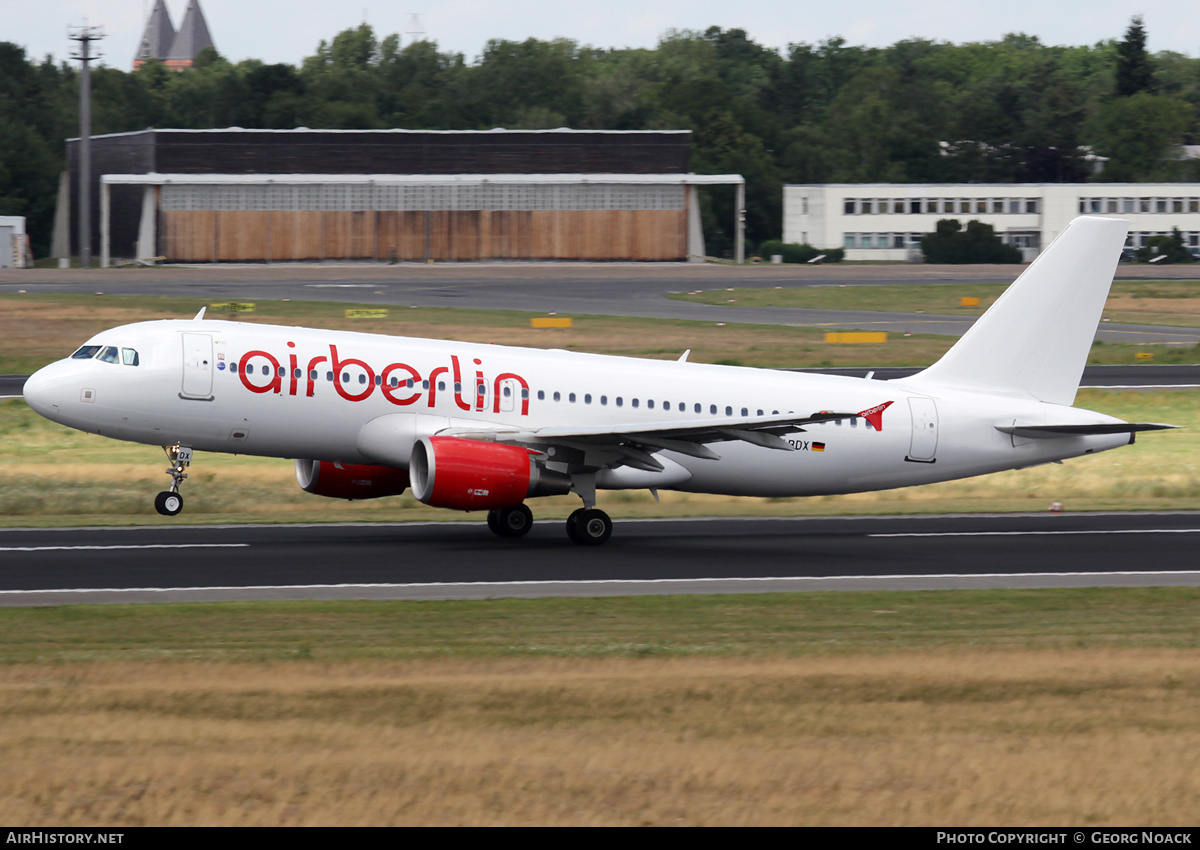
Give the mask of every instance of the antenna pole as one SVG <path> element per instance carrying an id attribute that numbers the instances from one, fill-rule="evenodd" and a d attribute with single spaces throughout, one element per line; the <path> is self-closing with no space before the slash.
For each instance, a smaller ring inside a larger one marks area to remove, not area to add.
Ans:
<path id="1" fill-rule="evenodd" d="M 100 58 L 99 54 L 94 56 L 90 55 L 90 43 L 102 39 L 105 35 L 100 27 L 70 27 L 68 33 L 69 39 L 79 43 L 78 51 L 71 56 L 81 61 L 80 106 L 79 191 L 79 238 L 80 260 L 82 268 L 91 268 L 91 216 L 90 193 L 91 173 L 90 143 L 91 127 L 90 102 L 90 62 Z"/>

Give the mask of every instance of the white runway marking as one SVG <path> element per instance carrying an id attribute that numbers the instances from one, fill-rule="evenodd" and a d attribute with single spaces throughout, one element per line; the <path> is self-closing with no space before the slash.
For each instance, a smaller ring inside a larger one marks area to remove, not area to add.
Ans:
<path id="1" fill-rule="evenodd" d="M 1081 384 L 1081 388 L 1104 389 L 1108 390 L 1131 389 L 1171 389 L 1194 388 L 1200 388 L 1200 384 L 1148 384 L 1126 385 L 1094 385 L 1093 384 Z"/>
<path id="2" fill-rule="evenodd" d="M 1200 533 L 1200 529 L 1117 529 L 1115 530 L 1064 530 L 1042 531 L 982 531 L 960 532 L 919 532 L 897 533 L 872 533 L 864 536 L 889 538 L 900 537 L 971 537 L 994 536 L 1029 536 L 1086 535 L 1153 534 L 1189 534 Z"/>
<path id="3" fill-rule="evenodd" d="M 0 552 L 74 551 L 79 550 L 131 550 L 154 549 L 185 549 L 208 548 L 248 548 L 250 544 L 240 543 L 203 543 L 201 544 L 168 544 L 116 545 L 76 545 L 0 547 Z"/>
<path id="4" fill-rule="evenodd" d="M 664 585 L 675 589 L 715 584 L 794 583 L 798 585 L 808 584 L 870 582 L 882 580 L 903 580 L 917 582 L 932 580 L 972 580 L 1027 578 L 1036 579 L 1058 578 L 1167 577 L 1200 577 L 1200 570 L 1130 571 L 1096 572 L 1078 571 L 959 574 L 955 573 L 831 576 L 720 577 L 679 579 L 617 579 L 475 582 L 361 583 L 274 585 L 101 588 L 60 588 L 0 591 L 0 598 L 29 595 L 106 594 L 186 594 L 224 592 L 246 593 L 314 591 L 437 591 L 479 589 L 491 594 L 525 588 L 549 589 L 557 587 L 567 589 Z"/>

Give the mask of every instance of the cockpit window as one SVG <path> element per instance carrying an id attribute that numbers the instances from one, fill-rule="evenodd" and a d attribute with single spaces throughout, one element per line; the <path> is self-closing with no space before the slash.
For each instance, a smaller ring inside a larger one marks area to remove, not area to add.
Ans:
<path id="1" fill-rule="evenodd" d="M 135 366 L 139 366 L 139 356 L 137 350 L 130 348 L 121 348 L 122 359 L 123 365 Z"/>
<path id="2" fill-rule="evenodd" d="M 102 347 L 98 345 L 84 345 L 71 355 L 71 359 L 92 359 Z"/>
<path id="3" fill-rule="evenodd" d="M 115 364 L 120 362 L 119 359 L 117 349 L 115 346 L 105 346 L 99 355 L 97 359 L 103 362 L 111 363 Z"/>

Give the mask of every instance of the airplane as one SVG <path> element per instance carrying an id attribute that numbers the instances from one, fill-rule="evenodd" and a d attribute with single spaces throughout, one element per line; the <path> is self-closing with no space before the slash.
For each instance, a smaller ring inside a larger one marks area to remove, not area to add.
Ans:
<path id="1" fill-rule="evenodd" d="M 1129 224 L 1100 216 L 1075 219 L 941 359 L 915 376 L 888 381 L 687 362 L 688 352 L 670 361 L 211 320 L 203 317 L 131 324 L 100 332 L 70 355 L 35 372 L 24 386 L 24 399 L 40 415 L 78 430 L 165 448 L 172 484 L 154 500 L 157 512 L 172 517 L 183 509 L 180 486 L 197 450 L 295 459 L 297 483 L 307 492 L 333 498 L 362 499 L 401 494 L 407 487 L 425 505 L 486 513 L 489 529 L 501 537 L 521 537 L 534 523 L 529 498 L 574 493 L 583 501 L 566 522 L 567 537 L 581 545 L 601 545 L 612 535 L 613 521 L 597 506 L 597 490 L 646 489 L 767 497 L 835 494 L 897 488 L 1055 462 L 1132 444 L 1138 432 L 1175 427 L 1159 423 L 1132 423 L 1072 406 Z"/>

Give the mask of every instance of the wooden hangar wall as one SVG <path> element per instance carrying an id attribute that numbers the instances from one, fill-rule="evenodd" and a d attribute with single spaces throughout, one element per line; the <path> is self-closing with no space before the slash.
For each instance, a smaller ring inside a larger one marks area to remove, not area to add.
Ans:
<path id="1" fill-rule="evenodd" d="M 162 186 L 158 206 L 162 228 L 157 245 L 167 259 L 182 262 L 344 260 L 405 261 L 463 261 L 489 259 L 571 260 L 680 260 L 687 257 L 687 187 L 678 182 L 662 185 L 650 177 L 630 183 L 628 175 L 555 175 L 549 182 L 530 176 L 511 176 L 499 183 L 473 175 L 448 183 L 396 178 L 349 182 L 246 182 L 215 184 L 188 183 L 183 176 L 171 175 L 172 182 Z"/>
<path id="2" fill-rule="evenodd" d="M 688 255 L 688 185 L 654 185 L 652 175 L 684 175 L 689 171 L 691 134 L 686 131 L 267 131 L 234 129 L 204 131 L 154 130 L 92 138 L 94 180 L 105 174 L 246 175 L 246 182 L 217 186 L 162 185 L 157 197 L 156 254 L 178 262 L 345 260 L 407 261 L 495 259 L 680 260 Z M 135 257 L 143 207 L 143 185 L 111 185 L 109 248 L 114 256 Z M 395 201 L 395 188 L 375 187 L 372 199 L 365 196 L 363 176 L 465 175 L 449 193 L 413 181 L 407 197 Z M 330 175 L 310 191 L 255 182 L 251 175 Z M 522 192 L 509 183 L 499 201 L 486 175 L 531 175 Z M 603 174 L 647 176 L 650 182 L 600 188 Z M 76 140 L 70 140 L 68 153 L 72 170 L 76 169 Z M 340 185 L 335 175 L 358 175 Z M 575 186 L 563 180 L 568 174 L 580 177 Z M 92 244 L 99 250 L 98 223 Z"/>
<path id="3" fill-rule="evenodd" d="M 673 211 L 639 210 L 550 211 L 532 210 L 481 211 L 164 211 L 160 249 L 167 262 L 263 262 L 353 260 L 408 262 L 485 260 L 489 259 L 675 261 L 687 259 L 686 210 Z"/>

